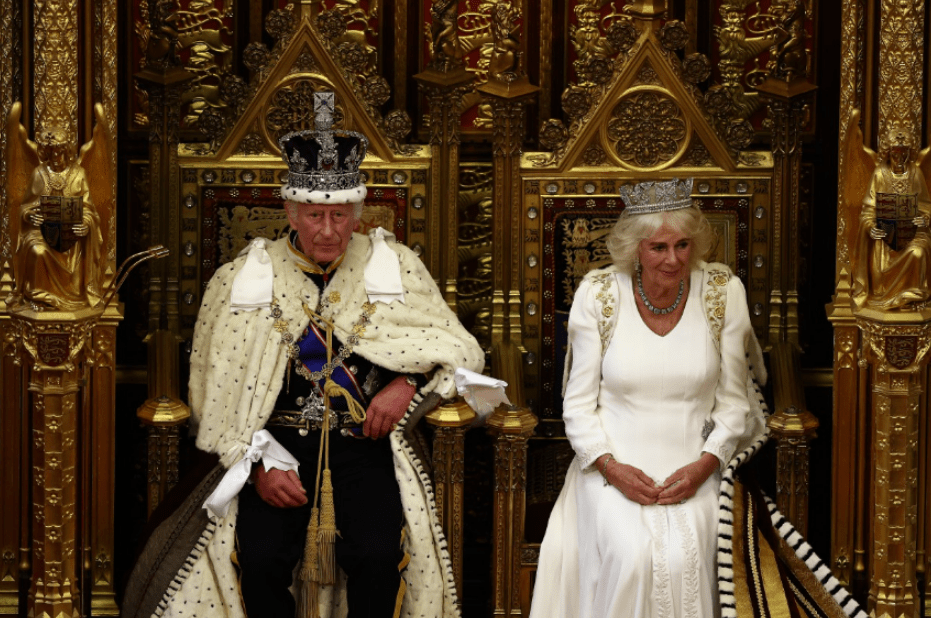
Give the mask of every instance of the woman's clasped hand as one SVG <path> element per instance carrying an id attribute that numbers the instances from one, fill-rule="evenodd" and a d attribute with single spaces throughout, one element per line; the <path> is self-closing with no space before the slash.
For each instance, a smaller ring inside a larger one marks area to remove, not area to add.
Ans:
<path id="1" fill-rule="evenodd" d="M 680 503 L 693 496 L 701 485 L 714 473 L 719 464 L 716 457 L 708 453 L 703 453 L 699 459 L 677 470 L 662 483 L 658 484 L 641 470 L 633 466 L 621 463 L 607 454 L 596 460 L 597 468 L 602 470 L 608 484 L 616 488 L 629 499 L 644 506 L 655 504 L 665 505 Z"/>

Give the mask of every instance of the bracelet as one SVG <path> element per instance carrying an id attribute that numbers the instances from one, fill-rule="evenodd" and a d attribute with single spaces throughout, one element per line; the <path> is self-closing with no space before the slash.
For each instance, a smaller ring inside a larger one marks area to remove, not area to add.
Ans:
<path id="1" fill-rule="evenodd" d="M 616 461 L 611 454 L 608 454 L 604 461 L 603 467 L 602 474 L 604 478 L 604 486 L 608 486 L 610 484 L 606 474 L 609 461 Z"/>

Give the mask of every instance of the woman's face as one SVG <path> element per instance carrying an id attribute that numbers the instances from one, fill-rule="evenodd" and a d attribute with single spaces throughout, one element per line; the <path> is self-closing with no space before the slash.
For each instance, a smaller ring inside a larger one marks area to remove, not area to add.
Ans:
<path id="1" fill-rule="evenodd" d="M 642 266 L 644 281 L 665 287 L 676 284 L 687 275 L 692 251 L 692 240 L 680 232 L 663 225 L 651 237 L 641 241 L 638 251 L 639 260 Z"/>

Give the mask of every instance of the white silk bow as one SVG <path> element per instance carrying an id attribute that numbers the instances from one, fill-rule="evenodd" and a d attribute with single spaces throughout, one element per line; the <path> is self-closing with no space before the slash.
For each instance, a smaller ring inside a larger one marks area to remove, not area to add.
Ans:
<path id="1" fill-rule="evenodd" d="M 225 517 L 228 511 L 230 501 L 242 490 L 249 478 L 253 464 L 262 460 L 266 470 L 276 469 L 297 471 L 299 463 L 268 431 L 263 429 L 253 433 L 251 444 L 241 460 L 229 468 L 217 487 L 212 494 L 208 497 L 203 506 L 211 517 L 218 518 Z"/>

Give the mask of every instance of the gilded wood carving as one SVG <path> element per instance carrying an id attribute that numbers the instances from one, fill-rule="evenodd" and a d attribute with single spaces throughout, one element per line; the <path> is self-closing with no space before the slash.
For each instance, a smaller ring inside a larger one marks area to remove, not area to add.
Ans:
<path id="1" fill-rule="evenodd" d="M 20 107 L 18 103 L 13 106 L 7 123 L 9 135 L 13 136 L 7 148 L 10 236 L 18 239 L 14 257 L 15 287 L 7 305 L 25 303 L 62 310 L 72 310 L 87 306 L 96 306 L 104 296 L 103 278 L 107 255 L 104 234 L 109 231 L 109 221 L 113 207 L 113 184 L 110 172 L 111 144 L 101 105 L 96 107 L 97 128 L 93 139 L 83 147 L 76 158 L 65 129 L 55 127 L 43 130 L 37 135 L 38 147 L 26 137 L 25 129 L 19 123 Z"/>

